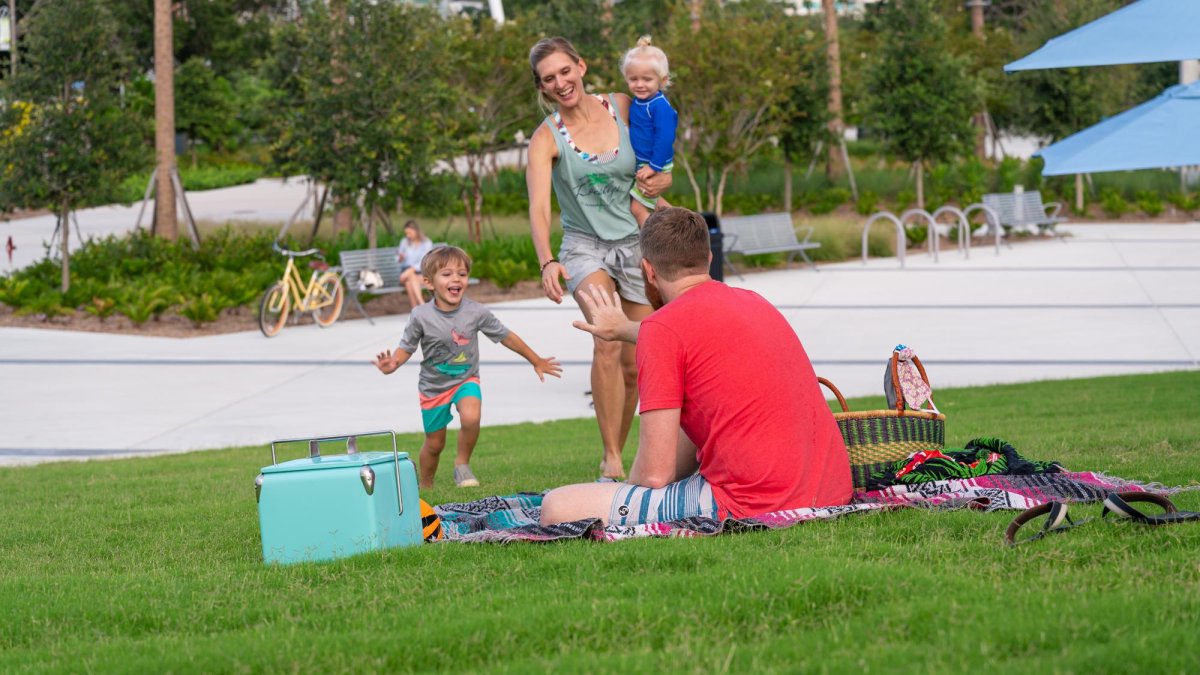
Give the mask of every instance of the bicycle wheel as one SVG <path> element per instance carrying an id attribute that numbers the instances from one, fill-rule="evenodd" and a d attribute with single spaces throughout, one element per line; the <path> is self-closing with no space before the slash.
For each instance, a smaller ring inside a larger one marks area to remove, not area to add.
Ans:
<path id="1" fill-rule="evenodd" d="M 316 298 L 316 307 L 312 312 L 313 319 L 320 327 L 327 327 L 336 322 L 342 312 L 344 297 L 344 291 L 337 273 L 327 272 L 318 279 Z"/>
<path id="2" fill-rule="evenodd" d="M 259 316 L 259 325 L 262 332 L 266 337 L 272 337 L 278 334 L 284 326 L 289 313 L 290 301 L 287 286 L 282 283 L 276 283 L 264 294 L 260 303 Z"/>

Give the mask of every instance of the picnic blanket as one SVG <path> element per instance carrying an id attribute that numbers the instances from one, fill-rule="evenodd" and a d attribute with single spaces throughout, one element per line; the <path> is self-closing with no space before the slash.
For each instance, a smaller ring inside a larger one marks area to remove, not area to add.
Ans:
<path id="1" fill-rule="evenodd" d="M 615 541 L 646 537 L 697 537 L 753 530 L 788 528 L 812 520 L 827 520 L 850 514 L 909 507 L 936 509 L 974 508 L 989 511 L 1005 509 L 1022 510 L 1053 500 L 1082 502 L 1103 500 L 1110 493 L 1124 491 L 1149 491 L 1172 494 L 1186 488 L 1170 488 L 1154 483 L 1137 482 L 1091 472 L 1061 472 L 1024 475 L 999 474 L 931 481 L 909 485 L 895 485 L 876 490 L 855 493 L 849 505 L 781 511 L 747 518 L 715 519 L 700 517 L 637 526 L 605 526 L 597 519 L 582 520 L 551 526 L 539 526 L 541 493 L 529 493 L 492 497 L 470 502 L 442 504 L 433 508 L 442 519 L 446 542 L 482 542 L 552 541 L 566 539 L 589 539 L 597 541 Z"/>
<path id="2" fill-rule="evenodd" d="M 1007 441 L 994 437 L 980 437 L 971 440 L 961 449 L 933 450 L 918 452 L 890 464 L 882 470 L 873 472 L 867 480 L 866 489 L 874 490 L 900 484 L 912 484 L 954 478 L 966 478 L 996 474 L 1022 475 L 1065 472 L 1065 468 L 1056 461 L 1031 460 L 1023 456 Z"/>

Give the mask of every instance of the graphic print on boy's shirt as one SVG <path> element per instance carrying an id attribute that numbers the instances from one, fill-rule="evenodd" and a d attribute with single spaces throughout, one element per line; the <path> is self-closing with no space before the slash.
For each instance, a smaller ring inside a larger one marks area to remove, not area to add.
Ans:
<path id="1" fill-rule="evenodd" d="M 465 298 L 457 309 L 447 313 L 437 309 L 435 303 L 428 303 L 414 309 L 399 345 L 400 349 L 413 354 L 419 345 L 422 352 L 421 374 L 419 380 L 419 392 L 424 396 L 434 396 L 448 390 L 469 379 L 478 376 L 479 366 L 478 334 L 482 333 L 494 342 L 500 342 L 508 336 L 509 331 L 486 306 Z"/>

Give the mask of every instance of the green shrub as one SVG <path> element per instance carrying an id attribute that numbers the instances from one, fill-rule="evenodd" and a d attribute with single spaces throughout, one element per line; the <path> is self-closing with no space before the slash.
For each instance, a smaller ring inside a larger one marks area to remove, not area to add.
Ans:
<path id="1" fill-rule="evenodd" d="M 847 189 L 836 187 L 832 187 L 821 191 L 810 201 L 809 210 L 813 215 L 822 215 L 830 213 L 836 209 L 840 205 L 849 201 L 851 197 L 851 193 Z"/>
<path id="2" fill-rule="evenodd" d="M 913 191 L 906 189 L 897 193 L 896 200 L 896 212 L 903 212 L 913 205 L 916 201 L 916 196 Z"/>
<path id="3" fill-rule="evenodd" d="M 30 298 L 13 312 L 18 316 L 40 315 L 47 321 L 57 316 L 64 316 L 72 314 L 73 310 L 68 306 L 64 304 L 64 296 L 56 290 L 46 289 Z"/>
<path id="4" fill-rule="evenodd" d="M 1101 208 L 1108 217 L 1118 218 L 1129 211 L 1129 206 L 1124 198 L 1118 191 L 1107 188 L 1101 192 L 1100 197 Z"/>
<path id="5" fill-rule="evenodd" d="M 197 326 L 203 323 L 211 322 L 216 320 L 226 301 L 218 296 L 208 293 L 203 293 L 186 300 L 180 310 L 180 314 L 189 319 Z"/>
<path id="6" fill-rule="evenodd" d="M 1190 196 L 1186 193 L 1171 191 L 1166 194 L 1166 200 L 1179 210 L 1186 213 L 1200 208 L 1200 193 Z"/>
<path id="7" fill-rule="evenodd" d="M 31 279 L 18 276 L 0 278 L 0 301 L 14 309 L 18 309 L 32 302 L 38 294 L 40 289 Z"/>
<path id="8" fill-rule="evenodd" d="M 878 195 L 869 190 L 862 190 L 855 205 L 856 212 L 863 216 L 869 216 L 876 212 L 879 201 Z"/>
<path id="9" fill-rule="evenodd" d="M 510 288 L 520 281 L 527 279 L 536 278 L 536 272 L 531 274 L 530 266 L 522 262 L 506 258 L 482 261 L 476 266 L 477 274 L 480 278 L 485 278 L 491 281 L 498 287 L 502 289 Z"/>
<path id="10" fill-rule="evenodd" d="M 723 199 L 722 212 L 730 214 L 735 213 L 742 215 L 753 215 L 776 208 L 778 204 L 773 196 L 768 194 L 756 194 L 726 193 Z"/>
<path id="11" fill-rule="evenodd" d="M 1157 217 L 1163 213 L 1164 207 L 1161 195 L 1155 191 L 1138 191 L 1135 196 L 1135 200 L 1139 208 L 1147 215 L 1151 217 Z"/>
<path id="12" fill-rule="evenodd" d="M 1010 157 L 1004 157 L 997 167 L 995 188 L 997 192 L 1012 192 L 1016 184 L 1020 184 L 1022 171 L 1021 160 Z"/>
<path id="13" fill-rule="evenodd" d="M 176 290 L 170 285 L 155 285 L 148 282 L 128 289 L 123 293 L 118 301 L 117 310 L 139 326 L 152 318 L 156 320 L 169 308 L 181 302 L 182 298 Z"/>
<path id="14" fill-rule="evenodd" d="M 917 247 L 926 242 L 928 235 L 928 226 L 923 224 L 910 224 L 905 227 L 906 241 L 909 248 Z"/>
<path id="15" fill-rule="evenodd" d="M 84 306 L 84 310 L 96 317 L 102 322 L 114 313 L 116 308 L 116 301 L 109 297 L 93 297 L 91 302 Z"/>

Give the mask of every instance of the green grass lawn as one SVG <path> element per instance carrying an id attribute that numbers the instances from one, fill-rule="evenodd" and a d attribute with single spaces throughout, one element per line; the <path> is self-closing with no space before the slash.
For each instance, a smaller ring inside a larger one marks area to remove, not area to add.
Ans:
<path id="1" fill-rule="evenodd" d="M 1009 550 L 1001 539 L 1013 513 L 899 511 L 858 515 L 786 529 L 688 540 L 495 545 L 431 545 L 373 553 L 330 563 L 282 567 L 262 565 L 253 480 L 270 455 L 264 446 L 133 460 L 54 464 L 0 470 L 0 672 L 44 671 L 267 672 L 475 671 L 924 672 L 1194 672 L 1200 669 L 1200 524 L 1157 528 L 1094 521 L 1061 535 Z M 1181 486 L 1200 480 L 1200 371 L 938 391 L 951 446 L 984 434 L 1005 437 L 1030 457 L 1062 460 L 1068 467 Z M 426 499 L 434 503 L 594 479 L 598 445 L 594 421 L 485 428 L 474 465 L 485 487 L 465 493 L 450 486 L 448 466 Z M 1180 508 L 1200 511 L 1200 491 L 1176 496 Z M 1072 512 L 1098 516 L 1100 505 L 1078 505 Z M 881 399 L 858 399 L 853 408 L 879 407 Z M 402 443 L 414 453 L 420 437 L 407 434 Z"/>

